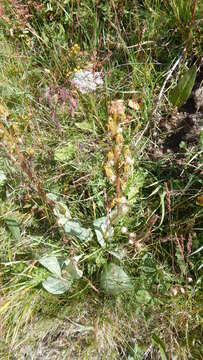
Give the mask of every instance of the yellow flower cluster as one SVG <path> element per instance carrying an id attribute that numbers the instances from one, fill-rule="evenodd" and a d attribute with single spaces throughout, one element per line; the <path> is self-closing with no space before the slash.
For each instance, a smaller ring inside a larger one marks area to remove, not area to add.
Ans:
<path id="1" fill-rule="evenodd" d="M 81 57 L 79 56 L 81 53 L 81 49 L 79 45 L 79 44 L 76 43 L 71 47 L 70 52 L 69 54 L 71 58 L 74 58 L 75 66 L 73 70 L 68 67 L 66 71 L 66 77 L 68 77 L 72 74 L 75 73 L 81 69 Z"/>
<path id="2" fill-rule="evenodd" d="M 122 133 L 122 122 L 126 119 L 125 110 L 125 105 L 123 100 L 115 100 L 111 102 L 109 109 L 109 113 L 107 125 L 107 130 L 112 140 L 112 146 L 109 150 L 107 154 L 106 161 L 104 167 L 104 171 L 106 176 L 111 183 L 116 185 L 116 183 L 118 180 L 122 191 L 125 188 L 127 181 L 133 163 L 129 146 L 124 145 L 124 139 Z"/>
<path id="3" fill-rule="evenodd" d="M 71 51 L 72 53 L 76 54 L 80 52 L 80 46 L 77 44 L 76 44 L 72 46 Z"/>

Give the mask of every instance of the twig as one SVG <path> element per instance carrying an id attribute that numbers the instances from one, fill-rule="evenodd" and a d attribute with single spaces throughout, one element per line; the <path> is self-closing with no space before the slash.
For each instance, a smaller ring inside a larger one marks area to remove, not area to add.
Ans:
<path id="1" fill-rule="evenodd" d="M 134 45 L 128 46 L 126 47 L 129 49 L 135 48 L 141 46 L 148 44 L 155 43 L 155 41 L 145 41 L 140 44 L 140 43 Z"/>
<path id="2" fill-rule="evenodd" d="M 153 134 L 154 139 L 156 139 L 157 135 L 157 127 L 156 116 L 158 115 L 158 111 L 161 101 L 161 100 L 163 96 L 166 85 L 168 81 L 171 77 L 174 71 L 180 62 L 182 58 L 185 51 L 185 49 L 184 48 L 183 52 L 178 58 L 172 67 L 168 72 L 161 89 L 158 97 L 157 104 L 153 113 L 153 119 L 154 123 Z"/>
<path id="3" fill-rule="evenodd" d="M 136 240 L 136 242 L 146 241 L 150 235 L 151 233 L 152 228 L 158 219 L 158 215 L 154 214 L 150 221 L 147 230 L 146 228 L 146 233 L 144 234 L 142 233 Z"/>
<path id="4" fill-rule="evenodd" d="M 166 196 L 168 210 L 169 218 L 170 235 L 171 247 L 172 266 L 173 272 L 175 271 L 174 262 L 174 250 L 173 243 L 172 226 L 172 219 L 171 198 L 171 194 L 169 189 L 168 184 L 169 183 L 165 182 L 165 186 Z"/>
<path id="5" fill-rule="evenodd" d="M 156 107 L 154 111 L 154 115 L 156 113 L 159 107 L 163 94 L 165 87 L 168 81 L 172 75 L 172 74 L 178 65 L 183 56 L 183 55 L 182 53 L 169 71 L 168 70 L 167 77 L 165 79 L 159 94 L 157 103 Z M 185 52 L 185 51 L 186 50 L 182 51 Z"/>

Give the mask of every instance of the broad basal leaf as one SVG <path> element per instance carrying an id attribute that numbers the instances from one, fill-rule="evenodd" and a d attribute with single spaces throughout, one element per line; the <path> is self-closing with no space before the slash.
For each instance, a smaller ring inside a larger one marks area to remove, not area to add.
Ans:
<path id="1" fill-rule="evenodd" d="M 73 280 L 78 280 L 82 277 L 83 273 L 83 271 L 78 268 L 76 261 L 72 260 L 73 259 L 69 259 L 65 261 L 66 265 L 67 265 L 66 267 L 66 271 L 69 277 L 70 276 L 72 279 Z"/>
<path id="2" fill-rule="evenodd" d="M 129 292 L 132 288 L 132 283 L 130 278 L 122 268 L 113 263 L 109 263 L 109 264 L 105 266 L 101 274 L 100 283 L 101 287 L 105 292 L 106 294 L 111 295 L 118 295 L 122 293 Z"/>
<path id="3" fill-rule="evenodd" d="M 73 281 L 71 278 L 66 279 L 60 279 L 51 276 L 42 282 L 42 284 L 45 290 L 52 294 L 53 294 L 57 295 L 62 294 L 69 290 L 72 285 Z"/>
<path id="4" fill-rule="evenodd" d="M 114 230 L 108 218 L 106 217 L 103 217 L 96 219 L 93 223 L 98 242 L 103 248 L 105 245 L 105 240 L 112 238 L 114 231 Z"/>
<path id="5" fill-rule="evenodd" d="M 78 220 L 67 220 L 64 226 L 64 231 L 65 229 L 66 234 L 74 236 L 78 238 L 79 240 L 84 241 L 88 241 L 92 239 L 93 235 L 92 230 L 89 228 L 84 228 L 80 223 Z"/>
<path id="6" fill-rule="evenodd" d="M 170 91 L 169 95 L 169 99 L 172 104 L 177 107 L 180 107 L 186 102 L 190 95 L 195 82 L 197 70 L 195 65 L 193 65 L 190 69 L 185 71 L 181 78 L 178 82 L 176 86 Z"/>
<path id="7" fill-rule="evenodd" d="M 67 220 L 71 219 L 71 215 L 69 210 L 66 205 L 61 202 L 57 202 L 55 207 L 53 211 L 55 216 L 56 216 L 58 220 L 58 224 L 61 226 L 64 226 L 67 221 Z"/>
<path id="8" fill-rule="evenodd" d="M 60 277 L 61 277 L 61 269 L 58 261 L 56 257 L 57 256 L 52 255 L 51 256 L 45 257 L 39 260 L 39 263 L 52 273 Z"/>

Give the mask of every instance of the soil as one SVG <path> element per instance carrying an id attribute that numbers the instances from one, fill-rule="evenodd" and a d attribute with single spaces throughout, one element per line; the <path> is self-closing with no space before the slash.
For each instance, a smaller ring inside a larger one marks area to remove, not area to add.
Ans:
<path id="1" fill-rule="evenodd" d="M 181 155 L 181 152 L 184 157 L 184 148 L 188 149 L 190 146 L 199 144 L 200 136 L 200 131 L 203 126 L 203 65 L 201 65 L 200 69 L 197 75 L 196 81 L 191 94 L 189 98 L 185 104 L 177 111 L 171 115 L 163 118 L 160 123 L 159 127 L 162 132 L 162 136 L 158 143 L 159 149 L 150 150 L 152 157 L 157 159 L 163 156 L 163 154 L 169 153 Z"/>

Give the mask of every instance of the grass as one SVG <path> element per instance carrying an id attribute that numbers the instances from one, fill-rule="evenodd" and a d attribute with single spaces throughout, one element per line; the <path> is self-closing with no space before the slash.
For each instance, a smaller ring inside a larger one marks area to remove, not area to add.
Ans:
<path id="1" fill-rule="evenodd" d="M 202 6 L 200 2 L 171 0 L 167 2 L 155 1 L 89 1 L 84 2 L 48 0 L 44 2 L 3 1 L 0 7 L 0 46 L 0 116 L 1 120 L 0 137 L 0 245 L 1 251 L 0 283 L 1 295 L 0 300 L 1 328 L 0 355 L 1 359 L 192 359 L 202 359 L 202 259 L 201 251 L 202 237 L 202 149 L 197 129 L 192 142 L 184 134 L 176 146 L 173 134 L 179 134 L 178 120 L 182 109 L 174 109 L 169 100 L 169 91 L 177 82 L 184 70 L 196 63 L 198 80 L 201 75 L 201 23 Z M 56 257 L 61 265 L 62 276 L 69 280 L 67 259 L 73 261 L 75 280 L 71 279 L 73 285 L 62 295 L 52 295 L 42 285 L 50 272 L 38 260 L 48 256 Z M 88 67 L 103 73 L 104 85 L 94 93 L 82 94 L 70 84 L 77 71 Z M 60 224 L 68 210 L 73 218 L 80 221 L 79 230 L 89 228 L 93 236 L 85 240 L 66 231 Z M 102 274 L 106 274 L 107 264 L 119 266 L 119 278 L 124 276 L 128 285 L 119 285 L 111 275 L 102 281 Z M 103 224 L 113 236 L 96 237 L 94 220 L 107 217 Z M 182 53 L 183 55 L 167 83 L 161 102 L 157 100 L 168 72 Z M 111 121 L 122 128 L 123 139 L 117 137 L 109 125 Z M 114 154 L 113 166 L 107 159 L 109 151 Z M 83 274 L 79 279 L 76 264 Z M 197 114 L 197 125 L 201 114 L 200 110 Z M 111 170 L 116 178 L 111 181 Z M 116 99 L 115 109 L 110 108 Z"/>

